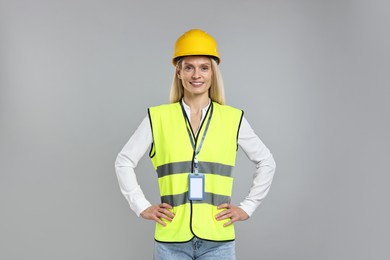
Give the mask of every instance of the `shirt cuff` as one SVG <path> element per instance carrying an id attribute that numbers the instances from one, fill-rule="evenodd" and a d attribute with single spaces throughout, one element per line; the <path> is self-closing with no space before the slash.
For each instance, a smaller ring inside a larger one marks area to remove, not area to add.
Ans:
<path id="1" fill-rule="evenodd" d="M 139 199 L 137 202 L 132 205 L 130 205 L 132 209 L 136 214 L 139 218 L 142 212 L 149 207 L 152 206 L 150 202 L 144 198 L 143 199 Z"/>
<path id="2" fill-rule="evenodd" d="M 248 215 L 250 218 L 254 212 L 258 206 L 258 205 L 255 204 L 247 200 L 245 200 L 240 203 L 239 208 L 240 208 L 245 211 Z"/>

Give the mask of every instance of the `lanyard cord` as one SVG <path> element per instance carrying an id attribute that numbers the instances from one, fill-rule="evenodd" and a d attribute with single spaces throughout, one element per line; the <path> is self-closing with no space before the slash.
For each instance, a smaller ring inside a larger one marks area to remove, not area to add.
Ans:
<path id="1" fill-rule="evenodd" d="M 195 174 L 198 174 L 198 161 L 197 156 L 199 153 L 201 149 L 206 135 L 210 124 L 213 112 L 213 104 L 211 101 L 210 107 L 211 105 L 210 112 L 208 118 L 207 124 L 202 136 L 201 141 L 198 147 L 198 149 L 196 149 L 195 142 L 193 138 L 193 136 L 189 127 L 187 123 L 186 125 L 187 131 L 188 132 L 190 141 L 192 146 L 195 153 L 194 162 L 194 168 Z M 183 113 L 183 114 L 187 120 L 186 120 L 188 123 L 188 118 L 186 115 L 186 113 L 182 104 L 181 105 Z"/>

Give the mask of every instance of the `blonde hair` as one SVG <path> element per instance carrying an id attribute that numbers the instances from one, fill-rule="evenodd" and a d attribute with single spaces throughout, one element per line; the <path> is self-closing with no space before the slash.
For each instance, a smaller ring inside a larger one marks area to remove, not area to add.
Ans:
<path id="1" fill-rule="evenodd" d="M 212 76 L 211 86 L 209 90 L 209 96 L 211 100 L 220 104 L 223 105 L 225 104 L 224 90 L 224 86 L 222 76 L 217 63 L 213 58 L 210 58 L 211 62 L 211 68 L 213 73 Z M 177 60 L 176 67 L 170 91 L 170 103 L 179 102 L 183 97 L 184 93 L 184 89 L 181 81 L 178 77 L 177 73 L 177 69 L 181 69 L 182 62 L 184 57 L 182 57 Z"/>

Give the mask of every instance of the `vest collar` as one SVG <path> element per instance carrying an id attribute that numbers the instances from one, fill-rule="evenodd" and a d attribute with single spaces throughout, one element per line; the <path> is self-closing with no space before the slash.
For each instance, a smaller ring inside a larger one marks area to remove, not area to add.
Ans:
<path id="1" fill-rule="evenodd" d="M 191 114 L 190 112 L 191 110 L 189 106 L 185 103 L 183 98 L 182 97 L 181 102 L 184 108 L 188 118 L 190 118 L 190 114 Z M 209 99 L 209 102 L 207 106 L 203 108 L 202 109 L 202 118 L 201 120 L 202 122 L 207 112 L 209 107 L 211 104 L 211 99 Z"/>

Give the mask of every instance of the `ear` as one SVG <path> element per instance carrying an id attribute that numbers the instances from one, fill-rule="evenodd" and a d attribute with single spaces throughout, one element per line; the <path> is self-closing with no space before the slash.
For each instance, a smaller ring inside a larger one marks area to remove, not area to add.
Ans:
<path id="1" fill-rule="evenodd" d="M 180 70 L 178 69 L 177 68 L 176 73 L 178 78 L 181 79 Z"/>

